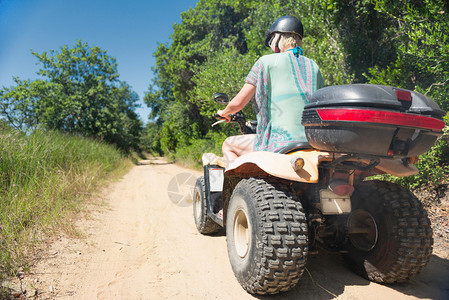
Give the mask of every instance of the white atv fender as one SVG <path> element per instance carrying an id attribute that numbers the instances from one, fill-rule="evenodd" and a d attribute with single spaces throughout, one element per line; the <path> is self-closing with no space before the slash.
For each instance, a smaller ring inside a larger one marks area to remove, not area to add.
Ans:
<path id="1" fill-rule="evenodd" d="M 242 177 L 255 177 L 267 174 L 278 178 L 307 183 L 317 183 L 319 178 L 318 166 L 325 161 L 330 161 L 334 158 L 340 157 L 344 154 L 333 154 L 316 150 L 302 150 L 288 154 L 280 154 L 271 152 L 263 151 L 252 152 L 239 157 L 235 160 L 229 163 L 229 167 L 225 170 L 226 175 L 234 175 Z M 413 175 L 418 173 L 416 167 L 410 164 L 406 165 L 399 159 L 381 159 L 379 164 L 374 169 L 374 173 L 381 174 L 389 174 L 400 177 Z M 302 158 L 304 162 L 304 166 L 296 172 L 293 167 L 292 162 L 296 158 Z"/>
<path id="2" fill-rule="evenodd" d="M 330 161 L 345 154 L 333 154 L 311 149 L 309 150 L 303 150 L 287 154 L 281 154 L 264 151 L 257 151 L 246 154 L 229 163 L 228 167 L 225 169 L 225 163 L 224 159 L 211 153 L 205 153 L 203 156 L 203 165 L 217 165 L 221 167 L 225 170 L 224 177 L 221 181 L 222 187 L 222 197 L 224 213 L 224 221 L 226 220 L 227 208 L 232 192 L 233 188 L 239 182 L 241 178 L 258 177 L 263 177 L 268 175 L 282 179 L 306 183 L 317 183 L 319 179 L 319 173 L 318 168 L 321 162 Z M 405 164 L 399 159 L 381 159 L 379 164 L 373 169 L 373 175 L 378 174 L 389 174 L 401 177 L 417 174 L 418 170 L 411 164 Z M 295 172 L 292 162 L 297 158 L 302 158 L 304 162 L 303 167 Z M 369 165 L 369 160 L 365 162 Z"/>
<path id="3" fill-rule="evenodd" d="M 242 177 L 256 177 L 266 175 L 268 174 L 275 177 L 293 181 L 312 183 L 318 182 L 319 177 L 318 170 L 318 166 L 321 161 L 329 156 L 330 154 L 326 152 L 322 152 L 314 150 L 304 150 L 288 154 L 282 154 L 264 151 L 258 151 L 249 153 L 239 157 L 235 160 L 229 163 L 228 167 L 225 171 L 226 175 L 236 175 Z M 296 158 L 302 158 L 304 161 L 304 166 L 296 173 L 291 162 Z"/>

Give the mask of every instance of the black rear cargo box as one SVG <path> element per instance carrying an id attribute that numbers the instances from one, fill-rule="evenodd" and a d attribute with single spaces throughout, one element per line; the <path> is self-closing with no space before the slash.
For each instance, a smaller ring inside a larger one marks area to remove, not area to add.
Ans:
<path id="1" fill-rule="evenodd" d="M 321 150 L 335 152 L 364 154 L 388 157 L 410 157 L 419 155 L 429 150 L 436 140 L 440 136 L 445 125 L 443 118 L 445 114 L 432 99 L 419 93 L 394 87 L 364 84 L 332 86 L 317 90 L 312 96 L 309 102 L 305 107 L 302 120 L 307 138 L 312 147 Z"/>

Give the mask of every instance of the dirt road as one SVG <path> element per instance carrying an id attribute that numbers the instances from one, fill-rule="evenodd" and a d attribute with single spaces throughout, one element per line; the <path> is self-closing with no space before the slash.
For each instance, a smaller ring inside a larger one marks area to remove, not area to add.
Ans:
<path id="1" fill-rule="evenodd" d="M 28 298 L 37 291 L 38 299 L 251 299 L 256 298 L 243 291 L 234 276 L 227 257 L 225 236 L 208 237 L 198 234 L 193 221 L 191 202 L 187 204 L 181 195 L 189 193 L 189 183 L 202 174 L 157 160 L 152 160 L 135 167 L 117 183 L 111 186 L 105 197 L 106 205 L 94 212 L 91 218 L 78 222 L 77 227 L 86 236 L 81 239 L 62 237 L 49 247 L 48 256 L 39 263 L 30 275 L 26 275 L 21 287 L 28 290 Z M 320 253 L 309 258 L 306 272 L 295 289 L 287 293 L 273 297 L 260 297 L 264 299 L 397 299 L 449 299 L 449 261 L 433 254 L 430 264 L 420 275 L 409 283 L 391 286 L 379 285 L 365 280 L 350 272 L 337 254 Z M 176 191 L 177 179 L 191 178 Z"/>

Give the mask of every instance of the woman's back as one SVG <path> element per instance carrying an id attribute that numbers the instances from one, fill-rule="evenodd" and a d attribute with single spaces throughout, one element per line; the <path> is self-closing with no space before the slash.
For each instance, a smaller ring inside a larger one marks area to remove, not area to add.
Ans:
<path id="1" fill-rule="evenodd" d="M 256 86 L 256 90 L 254 106 L 258 119 L 257 135 L 254 147 L 254 151 L 278 151 L 279 149 L 294 143 L 307 141 L 301 121 L 304 106 L 314 91 L 324 86 L 324 82 L 318 67 L 315 62 L 301 55 L 295 55 L 292 50 L 283 53 L 273 54 L 264 56 L 258 60 L 247 77 L 246 82 Z"/>

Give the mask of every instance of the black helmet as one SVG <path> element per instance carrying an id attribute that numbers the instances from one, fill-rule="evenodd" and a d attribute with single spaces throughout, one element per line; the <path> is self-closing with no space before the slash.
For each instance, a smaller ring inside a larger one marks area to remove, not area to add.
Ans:
<path id="1" fill-rule="evenodd" d="M 269 48 L 269 43 L 271 38 L 273 34 L 277 32 L 284 33 L 294 33 L 299 35 L 302 40 L 303 36 L 304 31 L 302 22 L 297 18 L 292 16 L 284 16 L 279 18 L 271 25 L 271 26 L 267 32 L 265 41 L 265 45 Z"/>

